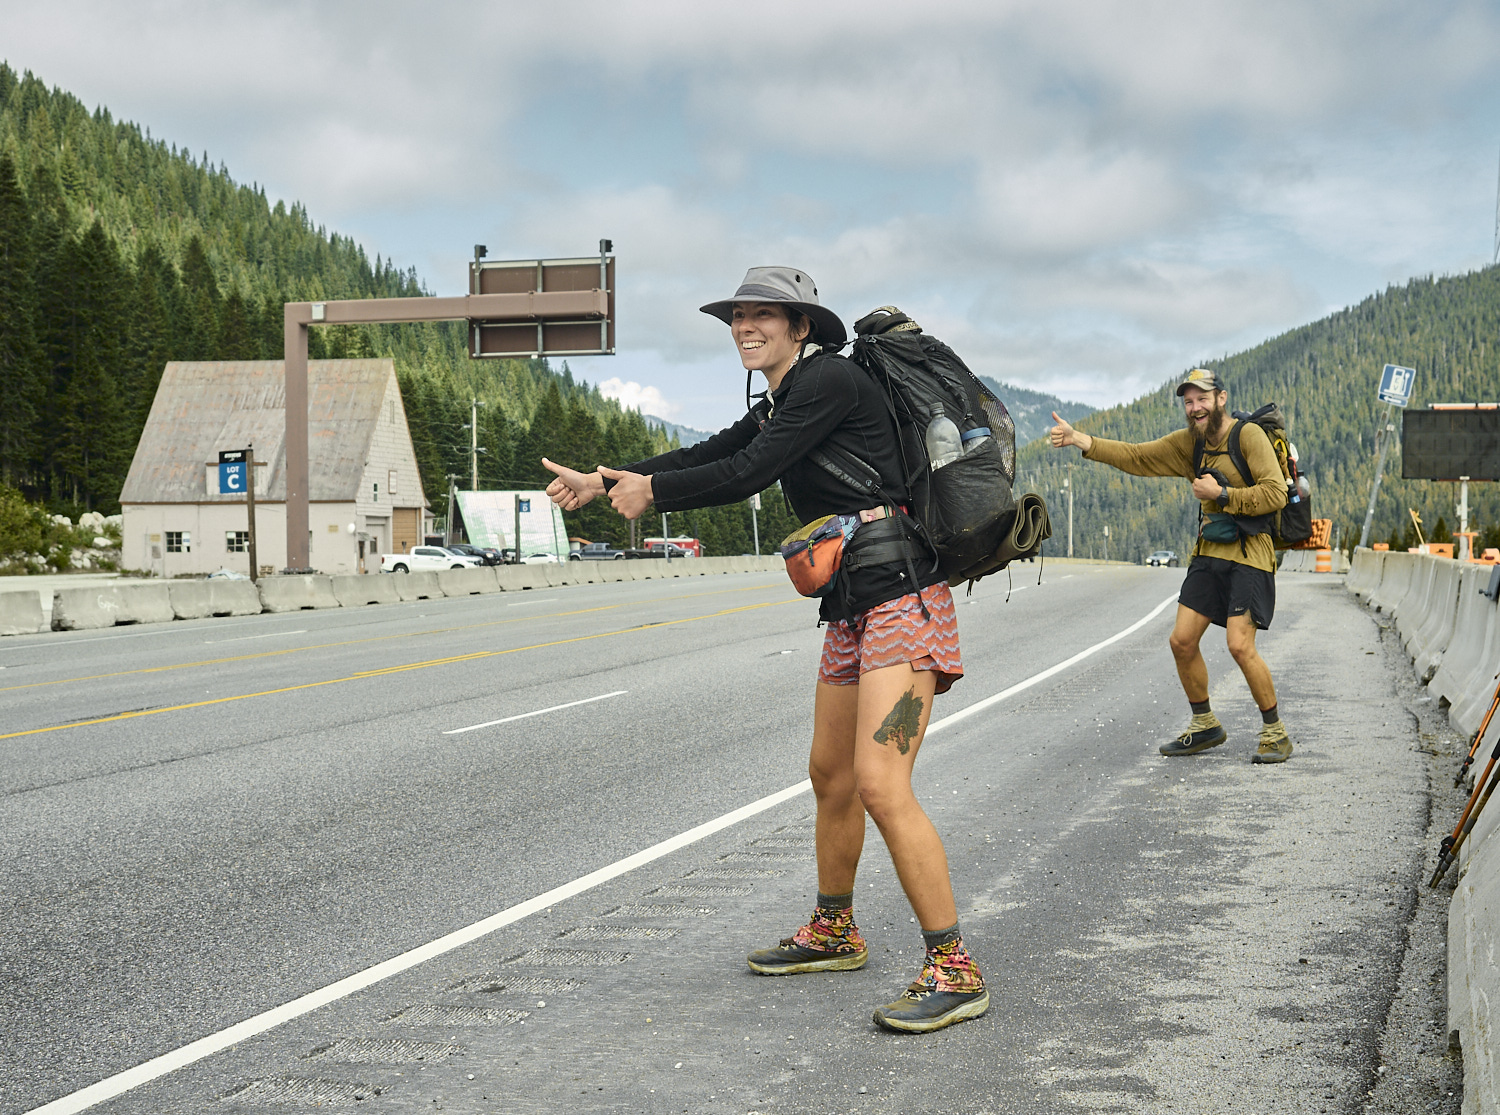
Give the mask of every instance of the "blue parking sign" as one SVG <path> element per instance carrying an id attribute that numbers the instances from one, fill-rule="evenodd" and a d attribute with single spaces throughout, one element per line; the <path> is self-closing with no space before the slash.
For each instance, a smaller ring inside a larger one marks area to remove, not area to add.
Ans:
<path id="1" fill-rule="evenodd" d="M 1378 396 L 1380 401 L 1405 408 L 1410 398 L 1415 376 L 1415 370 L 1391 364 L 1385 364 L 1383 371 Z"/>
<path id="2" fill-rule="evenodd" d="M 248 453 L 245 449 L 219 452 L 219 481 L 221 494 L 245 494 L 248 472 Z"/>

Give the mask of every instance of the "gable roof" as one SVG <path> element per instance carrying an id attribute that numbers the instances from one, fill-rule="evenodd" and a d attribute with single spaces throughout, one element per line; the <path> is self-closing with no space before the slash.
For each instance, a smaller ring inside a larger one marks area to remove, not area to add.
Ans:
<path id="1" fill-rule="evenodd" d="M 218 462 L 218 451 L 254 446 L 256 460 L 268 463 L 257 497 L 270 501 L 285 501 L 285 407 L 283 361 L 168 362 L 119 498 L 122 503 L 239 502 L 244 497 L 205 490 L 205 464 Z M 346 501 L 355 499 L 381 408 L 388 391 L 398 391 L 392 359 L 309 360 L 308 371 L 310 501 Z"/>

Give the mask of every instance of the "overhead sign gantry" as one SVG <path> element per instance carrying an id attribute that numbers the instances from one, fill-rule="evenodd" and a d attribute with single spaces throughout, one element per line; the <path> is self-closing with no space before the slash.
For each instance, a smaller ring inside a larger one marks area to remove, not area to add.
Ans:
<path id="1" fill-rule="evenodd" d="M 598 257 L 553 260 L 485 261 L 485 249 L 478 245 L 470 269 L 470 294 L 456 297 L 371 299 L 285 303 L 284 318 L 287 573 L 311 572 L 309 527 L 308 384 L 308 331 L 311 326 L 342 324 L 382 324 L 460 320 L 467 321 L 470 356 L 515 358 L 613 354 L 615 322 L 614 260 L 611 240 L 601 240 Z"/>

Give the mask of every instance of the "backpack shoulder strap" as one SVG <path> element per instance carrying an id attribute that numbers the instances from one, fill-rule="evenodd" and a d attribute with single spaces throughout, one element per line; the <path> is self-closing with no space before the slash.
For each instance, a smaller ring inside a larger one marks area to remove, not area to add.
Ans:
<path id="1" fill-rule="evenodd" d="M 1205 447 L 1203 442 L 1195 438 L 1192 457 L 1192 472 L 1193 478 L 1199 477 L 1202 469 Z"/>
<path id="2" fill-rule="evenodd" d="M 1232 463 L 1245 483 L 1247 487 L 1254 486 L 1254 479 L 1242 451 L 1240 437 L 1245 420 L 1236 420 L 1227 439 L 1227 450 Z"/>

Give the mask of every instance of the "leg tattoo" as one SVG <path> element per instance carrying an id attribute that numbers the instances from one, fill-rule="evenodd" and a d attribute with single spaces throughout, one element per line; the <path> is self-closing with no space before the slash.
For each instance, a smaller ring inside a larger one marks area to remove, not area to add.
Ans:
<path id="1" fill-rule="evenodd" d="M 913 687 L 899 698 L 891 711 L 874 734 L 874 741 L 884 746 L 894 738 L 899 753 L 905 756 L 919 731 L 921 715 L 924 705 L 923 699 L 916 697 Z"/>

